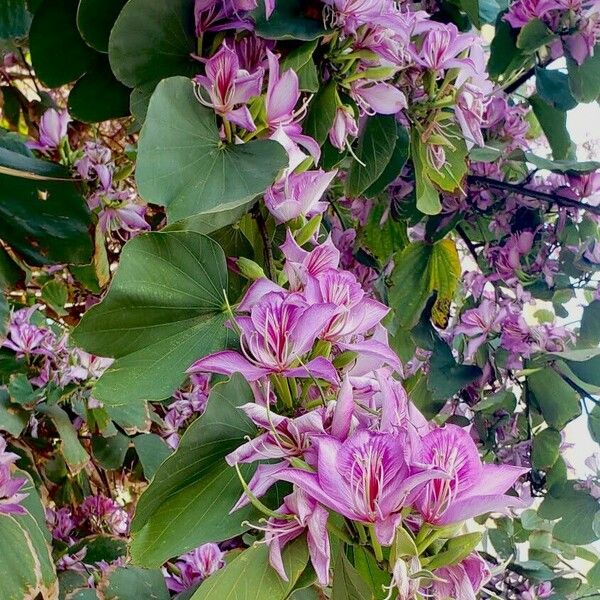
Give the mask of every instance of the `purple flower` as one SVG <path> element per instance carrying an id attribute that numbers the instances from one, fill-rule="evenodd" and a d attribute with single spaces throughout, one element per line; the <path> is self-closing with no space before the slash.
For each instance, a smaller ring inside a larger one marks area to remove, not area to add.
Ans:
<path id="1" fill-rule="evenodd" d="M 266 121 L 271 134 L 271 138 L 280 142 L 286 149 L 290 157 L 290 170 L 296 167 L 303 159 L 298 160 L 299 145 L 306 149 L 317 163 L 320 157 L 320 146 L 314 139 L 302 133 L 302 128 L 299 122 L 306 114 L 306 102 L 297 111 L 295 108 L 300 98 L 299 80 L 297 75 L 291 68 L 280 74 L 279 57 L 267 49 L 269 73 L 265 103 Z"/>
<path id="2" fill-rule="evenodd" d="M 99 190 L 90 196 L 87 200 L 90 209 L 98 211 L 98 225 L 103 233 L 110 233 L 117 232 L 122 239 L 127 240 L 138 232 L 150 230 L 150 225 L 145 219 L 146 207 L 135 202 L 130 192 L 126 190 L 118 191 L 111 189 L 109 190 Z"/>
<path id="3" fill-rule="evenodd" d="M 262 290 L 266 287 L 272 289 L 277 287 L 271 282 L 260 279 L 251 286 L 239 307 L 241 311 L 250 310 L 250 316 L 238 316 L 235 321 L 241 330 L 241 353 L 230 351 L 219 352 L 201 359 L 192 365 L 187 372 L 192 373 L 200 371 L 230 375 L 239 371 L 250 383 L 272 374 L 278 374 L 288 377 L 317 377 L 333 383 L 337 382 L 337 374 L 329 361 L 320 356 L 304 363 L 303 358 L 312 348 L 317 337 L 336 310 L 335 306 L 328 304 L 321 304 L 309 306 L 300 294 L 271 291 L 262 296 Z M 256 303 L 252 302 L 258 291 L 262 297 Z"/>
<path id="4" fill-rule="evenodd" d="M 45 153 L 56 149 L 67 135 L 68 124 L 72 121 L 66 110 L 56 110 L 51 108 L 45 111 L 40 120 L 39 127 L 39 141 L 30 141 L 25 144 L 30 148 Z"/>
<path id="5" fill-rule="evenodd" d="M 309 276 L 316 277 L 321 273 L 331 268 L 334 269 L 338 267 L 340 259 L 340 252 L 333 244 L 330 237 L 323 243 L 314 247 L 310 252 L 303 249 L 299 246 L 288 229 L 286 233 L 286 240 L 280 247 L 285 257 L 284 271 L 288 279 L 289 286 L 291 291 L 297 291 L 303 289 L 307 281 Z"/>
<path id="6" fill-rule="evenodd" d="M 514 484 L 516 480 L 529 470 L 507 465 L 482 464 L 476 446 L 468 432 L 455 425 L 446 425 L 441 428 L 435 429 L 423 437 L 420 462 L 425 468 L 438 469 L 446 474 L 446 478 L 434 478 L 423 487 L 416 497 L 414 503 L 423 516 L 426 522 L 437 525 L 445 525 L 457 523 L 488 512 L 505 512 L 508 508 L 522 506 L 522 500 L 505 494 L 506 490 Z"/>
<path id="7" fill-rule="evenodd" d="M 470 338 L 468 342 L 466 354 L 466 358 L 472 358 L 480 346 L 485 343 L 490 334 L 499 332 L 501 327 L 502 322 L 506 315 L 505 310 L 501 308 L 493 301 L 489 299 L 484 299 L 478 307 L 466 311 L 462 314 L 460 323 L 454 330 L 454 334 L 464 334 Z"/>
<path id="8" fill-rule="evenodd" d="M 206 75 L 198 75 L 193 79 L 199 86 L 197 90 L 197 96 L 200 102 L 206 106 L 213 108 L 218 115 L 249 131 L 254 131 L 256 127 L 246 104 L 252 98 L 260 94 L 262 85 L 263 71 L 261 67 L 251 74 L 239 67 L 239 60 L 235 52 L 224 43 L 221 49 L 206 62 Z M 208 94 L 208 98 L 204 97 L 203 90 Z"/>
<path id="9" fill-rule="evenodd" d="M 461 89 L 457 97 L 457 102 L 455 108 L 455 115 L 469 148 L 475 144 L 479 146 L 484 146 L 484 141 L 481 129 L 484 119 L 484 115 L 486 104 L 485 96 L 480 89 L 470 84 L 465 84 Z"/>
<path id="10" fill-rule="evenodd" d="M 123 535 L 127 533 L 129 528 L 129 515 L 117 502 L 101 494 L 86 497 L 79 507 L 77 516 L 81 520 L 89 520 L 91 524 L 100 529 L 107 527 L 109 531 L 116 535 Z"/>
<path id="11" fill-rule="evenodd" d="M 293 173 L 287 176 L 284 181 L 275 184 L 268 189 L 265 194 L 265 204 L 278 223 L 286 222 L 301 216 L 309 218 L 326 210 L 328 204 L 320 200 L 338 171 L 328 172 L 320 170 L 298 173 Z"/>
<path id="12" fill-rule="evenodd" d="M 167 568 L 163 569 L 165 576 L 165 582 L 170 591 L 181 592 L 190 588 L 203 580 L 223 567 L 225 563 L 223 559 L 224 554 L 216 543 L 206 543 L 192 551 L 181 556 L 175 563 L 177 574 L 169 572 Z"/>
<path id="13" fill-rule="evenodd" d="M 451 597 L 457 600 L 476 600 L 479 591 L 491 577 L 491 573 L 487 564 L 477 553 L 473 553 L 458 564 L 440 568 L 433 571 L 436 578 L 432 583 L 429 589 L 431 597 L 435 600 L 446 600 Z"/>
<path id="14" fill-rule="evenodd" d="M 108 190 L 112 184 L 112 178 L 114 170 L 114 166 L 110 149 L 98 143 L 87 141 L 84 147 L 84 156 L 75 163 L 75 167 L 79 175 L 86 180 L 91 180 L 96 176 L 102 189 Z"/>
<path id="15" fill-rule="evenodd" d="M 284 498 L 284 503 L 277 511 L 283 515 L 293 515 L 294 519 L 280 519 L 270 518 L 264 528 L 265 532 L 265 540 L 269 547 L 269 560 L 271 565 L 284 580 L 288 581 L 282 558 L 282 551 L 285 545 L 306 531 L 308 548 L 311 561 L 321 585 L 327 586 L 329 582 L 330 550 L 329 536 L 327 530 L 328 512 L 318 503 L 301 489 L 297 489 L 292 493 Z"/>
<path id="16" fill-rule="evenodd" d="M 460 33 L 454 24 L 442 24 L 431 21 L 429 25 L 430 29 L 425 34 L 421 48 L 414 50 L 414 59 L 419 64 L 438 73 L 452 68 L 463 69 L 473 67 L 468 59 L 457 57 L 471 46 L 476 38 L 469 34 Z"/>
<path id="17" fill-rule="evenodd" d="M 407 107 L 407 102 L 404 93 L 389 83 L 381 82 L 374 82 L 363 79 L 351 83 L 350 95 L 357 103 L 362 114 L 395 114 Z"/>
<path id="18" fill-rule="evenodd" d="M 346 106 L 340 106 L 337 109 L 333 124 L 329 132 L 329 139 L 332 145 L 340 150 L 343 150 L 348 142 L 347 141 L 348 136 L 355 137 L 358 135 L 358 126 L 352 110 Z"/>
<path id="19" fill-rule="evenodd" d="M 194 13 L 196 33 L 200 38 L 208 31 L 220 31 L 233 29 L 252 30 L 253 26 L 252 22 L 246 15 L 247 11 L 253 10 L 257 5 L 255 0 L 195 0 Z"/>
<path id="20" fill-rule="evenodd" d="M 406 440 L 404 436 L 358 429 L 343 442 L 332 436 L 315 437 L 313 443 L 317 447 L 317 473 L 294 469 L 286 469 L 278 474 L 279 478 L 293 483 L 325 506 L 352 520 L 374 525 L 378 540 L 385 545 L 391 544 L 397 527 L 401 520 L 401 511 L 410 492 L 435 475 L 436 471 L 411 474 L 405 459 Z"/>
<path id="21" fill-rule="evenodd" d="M 562 8 L 555 0 L 517 0 L 509 5 L 509 9 L 504 18 L 513 28 L 520 28 L 534 19 L 542 19 L 547 15 L 549 11 Z"/>
<path id="22" fill-rule="evenodd" d="M 67 507 L 63 507 L 55 510 L 48 508 L 46 511 L 46 520 L 51 531 L 53 538 L 68 544 L 72 544 L 73 542 L 72 534 L 76 526 L 76 524 L 71 510 Z"/>
<path id="23" fill-rule="evenodd" d="M 11 477 L 10 466 L 19 459 L 18 455 L 14 453 L 6 451 L 6 440 L 0 434 L 0 514 L 27 514 L 26 509 L 19 504 L 29 495 L 20 491 L 27 482 L 27 478 L 15 477 Z"/>

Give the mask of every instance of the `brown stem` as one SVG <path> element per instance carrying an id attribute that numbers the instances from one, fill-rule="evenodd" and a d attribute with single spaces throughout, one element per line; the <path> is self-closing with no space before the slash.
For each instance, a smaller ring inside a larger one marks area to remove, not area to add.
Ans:
<path id="1" fill-rule="evenodd" d="M 469 175 L 467 179 L 469 184 L 481 185 L 533 198 L 549 204 L 555 204 L 560 207 L 577 209 L 586 211 L 596 215 L 600 215 L 600 206 L 593 206 L 559 195 L 526 188 L 520 185 L 491 179 L 483 176 Z"/>

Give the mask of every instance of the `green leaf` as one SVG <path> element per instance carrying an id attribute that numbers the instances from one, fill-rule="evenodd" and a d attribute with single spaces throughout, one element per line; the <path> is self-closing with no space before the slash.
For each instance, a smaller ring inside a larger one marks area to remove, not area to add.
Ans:
<path id="1" fill-rule="evenodd" d="M 32 63 L 37 77 L 49 87 L 58 87 L 75 80 L 85 73 L 93 61 L 95 53 L 83 40 L 77 28 L 76 20 L 78 0 L 44 0 L 36 11 L 30 28 L 29 41 Z"/>
<path id="2" fill-rule="evenodd" d="M 127 551 L 127 540 L 111 535 L 100 534 L 85 537 L 77 541 L 78 542 L 69 548 L 69 554 L 75 553 L 83 548 L 86 548 L 85 558 L 92 564 L 102 561 L 111 562 L 125 555 Z"/>
<path id="3" fill-rule="evenodd" d="M 111 67 L 117 79 L 129 87 L 133 87 L 137 102 L 144 104 L 144 97 L 149 97 L 156 84 L 163 79 L 176 75 L 190 77 L 199 71 L 197 62 L 191 56 L 197 51 L 194 21 L 194 0 L 129 0 L 119 15 L 110 33 L 109 46 L 109 56 Z M 146 112 L 138 105 L 137 110 L 132 109 L 137 115 Z M 135 97 L 132 93 L 132 105 Z"/>
<path id="4" fill-rule="evenodd" d="M 388 214 L 384 224 L 381 223 L 384 213 L 389 207 L 389 202 L 376 204 L 370 212 L 368 220 L 363 229 L 362 234 L 363 241 L 368 249 L 377 260 L 383 265 L 387 264 L 394 254 L 400 249 L 408 245 L 407 227 L 406 222 L 394 219 L 393 216 Z"/>
<path id="5" fill-rule="evenodd" d="M 536 469 L 547 470 L 553 466 L 559 456 L 559 450 L 562 440 L 560 432 L 548 427 L 533 437 L 532 454 L 532 464 Z"/>
<path id="6" fill-rule="evenodd" d="M 82 37 L 87 44 L 99 52 L 108 52 L 109 34 L 118 16 L 127 0 L 80 0 L 77 15 L 77 25 Z"/>
<path id="7" fill-rule="evenodd" d="M 30 405 L 34 405 L 40 397 L 40 391 L 34 389 L 27 376 L 23 373 L 18 373 L 10 375 L 8 387 L 8 392 L 12 402 L 23 406 Z"/>
<path id="8" fill-rule="evenodd" d="M 473 532 L 454 537 L 448 540 L 438 553 L 434 555 L 430 561 L 426 563 L 427 570 L 433 570 L 445 566 L 449 566 L 457 564 L 469 555 L 481 541 L 483 533 L 479 532 Z"/>
<path id="9" fill-rule="evenodd" d="M 600 589 L 600 561 L 597 561 L 595 565 L 587 572 L 586 577 L 589 585 L 595 588 Z"/>
<path id="10" fill-rule="evenodd" d="M 343 550 L 341 548 L 334 568 L 331 600 L 371 600 L 373 597 L 373 592 L 358 572 L 347 559 Z"/>
<path id="11" fill-rule="evenodd" d="M 437 291 L 437 298 L 436 305 L 440 306 L 444 303 L 449 303 L 453 298 L 461 272 L 460 263 L 454 242 L 450 239 L 443 239 L 431 244 L 417 242 L 410 244 L 400 252 L 395 261 L 395 268 L 392 274 L 392 284 L 389 292 L 390 306 L 394 309 L 397 325 L 410 329 L 417 324 L 427 300 L 433 292 Z"/>
<path id="12" fill-rule="evenodd" d="M 570 135 L 567 126 L 567 117 L 566 113 L 551 106 L 537 94 L 529 97 L 529 102 L 537 119 L 541 126 L 551 148 L 554 159 L 559 160 L 566 159 L 570 153 L 572 146 Z"/>
<path id="13" fill-rule="evenodd" d="M 596 404 L 591 411 L 588 418 L 588 429 L 592 438 L 596 443 L 600 444 L 600 405 Z"/>
<path id="14" fill-rule="evenodd" d="M 170 596 L 166 586 L 163 574 L 159 569 L 151 570 L 128 566 L 130 567 L 119 567 L 113 571 L 109 571 L 99 586 L 102 591 L 104 600 L 139 600 L 143 598 L 145 600 L 169 600 Z"/>
<path id="15" fill-rule="evenodd" d="M 533 19 L 520 29 L 518 34 L 516 43 L 517 47 L 527 53 L 533 53 L 539 48 L 548 44 L 554 40 L 556 36 L 548 27 L 548 26 L 539 19 Z"/>
<path id="16" fill-rule="evenodd" d="M 102 58 L 95 62 L 88 72 L 76 82 L 69 95 L 68 102 L 68 108 L 71 115 L 82 122 L 93 123 L 127 116 L 130 112 L 129 106 L 130 90 L 116 79 L 106 58 Z"/>
<path id="17" fill-rule="evenodd" d="M 600 300 L 595 300 L 583 309 L 578 342 L 588 347 L 597 347 L 600 342 Z"/>
<path id="18" fill-rule="evenodd" d="M 283 563 L 289 581 L 284 581 L 269 564 L 268 557 L 268 549 L 265 544 L 255 545 L 245 550 L 224 568 L 209 577 L 192 597 L 193 600 L 285 600 L 293 589 L 296 582 L 306 567 L 308 556 L 306 541 L 303 536 L 286 546 L 283 552 Z"/>
<path id="19" fill-rule="evenodd" d="M 540 505 L 538 513 L 542 518 L 552 520 L 561 519 L 554 525 L 553 536 L 557 539 L 570 544 L 582 545 L 591 543 L 597 540 L 598 536 L 594 531 L 592 525 L 594 517 L 598 509 L 598 502 L 587 491 L 575 488 L 574 483 L 570 481 L 560 486 L 553 487 Z"/>
<path id="20" fill-rule="evenodd" d="M 442 207 L 439 197 L 439 192 L 430 179 L 428 173 L 425 155 L 426 147 L 421 141 L 418 131 L 414 128 L 412 133 L 411 142 L 411 156 L 414 169 L 416 198 L 418 210 L 427 215 L 435 215 L 439 213 Z"/>
<path id="21" fill-rule="evenodd" d="M 395 266 L 392 276 L 392 284 L 389 291 L 389 297 L 390 305 L 394 311 L 395 319 L 400 326 L 410 329 L 418 323 L 420 316 L 431 293 L 427 275 L 432 251 L 431 247 L 423 242 L 416 242 L 410 244 L 399 253 L 395 261 Z"/>
<path id="22" fill-rule="evenodd" d="M 460 3 L 461 8 L 466 12 L 471 22 L 478 30 L 481 26 L 479 0 L 461 0 Z"/>
<path id="23" fill-rule="evenodd" d="M 180 76 L 161 81 L 153 94 L 139 142 L 136 176 L 141 196 L 148 201 L 165 206 L 170 220 L 175 221 L 219 207 L 230 208 L 246 203 L 266 189 L 287 164 L 287 154 L 280 144 L 271 140 L 260 140 L 238 145 L 234 144 L 224 145 L 219 138 L 214 112 L 200 104 L 196 98 L 191 81 Z"/>
<path id="24" fill-rule="evenodd" d="M 579 395 L 553 368 L 547 367 L 530 375 L 527 380 L 529 389 L 535 397 L 545 421 L 553 428 L 560 431 L 568 423 L 581 414 Z"/>
<path id="25" fill-rule="evenodd" d="M 50 406 L 45 404 L 37 406 L 37 411 L 46 416 L 52 421 L 56 429 L 61 440 L 61 450 L 64 457 L 73 472 L 77 473 L 87 464 L 89 457 L 87 453 L 79 441 L 77 432 L 72 423 L 67 413 L 59 406 L 55 404 Z"/>
<path id="26" fill-rule="evenodd" d="M 540 68 L 536 67 L 535 73 L 536 81 L 536 89 L 539 96 L 549 104 L 561 111 L 565 112 L 574 108 L 577 106 L 577 101 L 572 95 L 569 88 L 569 80 L 567 74 L 555 69 Z"/>
<path id="27" fill-rule="evenodd" d="M 92 436 L 91 444 L 93 456 L 103 469 L 111 470 L 120 469 L 123 465 L 124 460 L 129 446 L 129 438 L 118 431 L 115 435 L 108 437 L 103 437 L 99 435 Z"/>
<path id="28" fill-rule="evenodd" d="M 75 343 L 96 355 L 109 356 L 117 359 L 98 381 L 94 390 L 95 397 L 109 405 L 120 406 L 142 400 L 159 400 L 168 397 L 185 380 L 185 371 L 195 359 L 225 348 L 233 334 L 223 326 L 226 320 L 224 291 L 227 287 L 227 271 L 223 252 L 217 244 L 205 236 L 192 232 L 154 232 L 138 236 L 125 245 L 118 268 L 108 293 L 100 304 L 94 306 L 86 313 L 72 334 Z"/>
<path id="29" fill-rule="evenodd" d="M 133 541 L 130 552 L 135 563 L 147 566 L 159 566 L 166 560 L 210 541 L 219 541 L 237 536 L 248 528 L 241 523 L 256 516 L 251 506 L 229 514 L 231 507 L 236 503 L 243 491 L 235 470 L 226 464 L 224 457 L 243 443 L 246 436 L 254 437 L 256 429 L 239 407 L 245 403 L 253 401 L 253 395 L 248 385 L 240 375 L 235 375 L 229 382 L 216 385 L 212 390 L 205 413 L 186 430 L 176 451 L 158 469 L 152 482 L 140 498 L 132 525 Z M 241 470 L 247 481 L 254 468 L 245 464 Z"/>
<path id="30" fill-rule="evenodd" d="M 315 139 L 321 146 L 327 139 L 328 133 L 332 126 L 336 115 L 338 100 L 338 94 L 335 82 L 333 80 L 322 86 L 310 102 L 308 113 L 303 123 L 303 129 L 305 134 Z"/>
<path id="31" fill-rule="evenodd" d="M 432 355 L 430 359 L 430 369 L 427 382 L 427 388 L 431 392 L 433 401 L 444 400 L 451 397 L 476 379 L 481 376 L 482 372 L 479 367 L 472 365 L 463 365 L 456 363 L 449 346 L 443 341 L 438 339 L 435 343 Z"/>
<path id="32" fill-rule="evenodd" d="M 597 44 L 594 48 L 593 54 L 586 59 L 582 65 L 578 65 L 574 60 L 567 55 L 566 59 L 570 88 L 573 95 L 579 102 L 587 103 L 596 100 L 600 95 L 600 45 Z"/>
<path id="33" fill-rule="evenodd" d="M 373 197 L 380 193 L 391 183 L 398 177 L 409 156 L 410 140 L 407 130 L 396 122 L 397 130 L 397 136 L 393 152 L 391 158 L 381 174 L 363 193 L 368 197 Z"/>
<path id="34" fill-rule="evenodd" d="M 172 451 L 163 439 L 159 436 L 155 434 L 150 433 L 148 434 L 142 434 L 134 438 L 133 443 L 143 468 L 145 478 L 149 481 L 153 478 L 160 465 L 168 458 Z"/>
<path id="35" fill-rule="evenodd" d="M 55 569 L 49 546 L 49 533 L 46 527 L 44 517 L 44 509 L 29 476 L 21 471 L 17 471 L 14 476 L 25 477 L 28 481 L 21 491 L 29 495 L 21 504 L 28 511 L 26 515 L 12 515 L 0 514 L 0 554 L 2 558 L 0 569 L 0 599 L 5 600 L 21 600 L 40 597 L 44 600 L 54 600 L 58 592 Z"/>
<path id="36" fill-rule="evenodd" d="M 356 570 L 360 576 L 368 585 L 372 591 L 374 600 L 383 600 L 387 597 L 388 593 L 384 586 L 388 588 L 390 584 L 391 575 L 380 568 L 371 553 L 367 552 L 362 546 L 353 546 L 354 559 L 354 563 Z"/>
<path id="37" fill-rule="evenodd" d="M 41 265 L 65 262 L 79 264 L 90 263 L 93 247 L 88 229 L 90 222 L 90 214 L 84 200 L 77 192 L 72 182 L 64 181 L 37 181 L 33 178 L 4 175 L 0 174 L 0 188 L 4 192 L 0 196 L 0 237 L 30 264 Z M 41 161 L 21 157 L 30 168 L 35 169 Z M 4 155 L 5 150 L 0 149 L 0 163 Z"/>
<path id="38" fill-rule="evenodd" d="M 52 307 L 53 310 L 59 315 L 64 315 L 68 313 L 63 309 L 68 299 L 68 289 L 65 283 L 56 279 L 52 279 L 43 285 L 41 292 L 41 296 L 45 303 Z"/>
<path id="39" fill-rule="evenodd" d="M 281 62 L 280 68 L 282 73 L 291 68 L 298 75 L 300 88 L 302 91 L 317 92 L 319 88 L 319 81 L 316 66 L 312 57 L 318 45 L 318 41 L 314 40 L 299 46 L 291 51 Z"/>
<path id="40" fill-rule="evenodd" d="M 267 20 L 265 12 L 264 0 L 261 0 L 253 13 L 256 32 L 261 38 L 281 40 L 302 40 L 309 41 L 323 36 L 326 32 L 322 24 L 323 22 L 319 11 L 317 18 L 308 14 L 307 5 L 301 0 L 280 0 L 275 3 L 275 9 Z"/>
<path id="41" fill-rule="evenodd" d="M 223 210 L 218 208 L 196 214 L 171 224 L 161 231 L 193 231 L 203 234 L 210 234 L 219 230 L 240 220 L 250 209 L 256 201 L 252 200 L 249 202 L 230 209 Z"/>
<path id="42" fill-rule="evenodd" d="M 26 37 L 28 32 L 32 17 L 27 8 L 26 0 L 4 0 L 0 4 L 0 40 L 8 40 Z"/>
<path id="43" fill-rule="evenodd" d="M 29 421 L 29 416 L 27 412 L 10 402 L 8 391 L 4 389 L 0 389 L 0 431 L 4 431 L 15 437 L 19 437 L 19 436 Z"/>
<path id="44" fill-rule="evenodd" d="M 467 172 L 467 159 L 468 151 L 464 137 L 456 127 L 450 127 L 448 136 L 451 146 L 444 146 L 446 161 L 442 169 L 438 170 L 428 163 L 426 155 L 426 146 L 421 143 L 421 160 L 428 178 L 441 189 L 450 192 L 455 191 L 460 188 L 461 183 Z"/>
<path id="45" fill-rule="evenodd" d="M 529 57 L 521 50 L 517 46 L 517 30 L 513 29 L 504 19 L 505 11 L 498 15 L 496 22 L 494 36 L 490 48 L 490 57 L 487 64 L 487 69 L 491 78 L 496 80 L 501 77 L 505 78 L 525 64 Z"/>
<path id="46" fill-rule="evenodd" d="M 579 162 L 574 160 L 551 160 L 537 156 L 529 152 L 523 152 L 520 148 L 507 155 L 508 160 L 516 160 L 525 162 L 529 162 L 540 169 L 546 169 L 554 172 L 563 173 L 568 172 L 585 173 L 594 171 L 600 169 L 600 162 L 590 161 Z"/>
<path id="47" fill-rule="evenodd" d="M 395 117 L 391 115 L 375 115 L 368 119 L 359 139 L 356 154 L 359 160 L 353 160 L 348 175 L 346 190 L 348 195 L 352 197 L 358 197 L 380 177 L 393 156 L 397 138 L 397 129 Z"/>

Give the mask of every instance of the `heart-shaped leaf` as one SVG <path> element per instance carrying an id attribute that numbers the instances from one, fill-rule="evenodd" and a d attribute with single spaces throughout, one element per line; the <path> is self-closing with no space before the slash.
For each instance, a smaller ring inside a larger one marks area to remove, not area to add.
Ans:
<path id="1" fill-rule="evenodd" d="M 224 254 L 218 244 L 203 235 L 188 231 L 173 232 L 154 232 L 139 236 L 128 242 L 124 248 L 119 268 L 104 300 L 87 312 L 73 333 L 76 343 L 96 355 L 113 357 L 117 359 L 96 384 L 95 397 L 110 405 L 122 405 L 140 400 L 159 400 L 167 397 L 185 380 L 185 371 L 195 359 L 224 348 L 233 335 L 223 324 L 227 320 L 224 291 L 227 287 L 227 273 Z"/>
<path id="2" fill-rule="evenodd" d="M 140 137 L 136 175 L 140 193 L 147 201 L 166 206 L 169 219 L 174 221 L 218 207 L 230 208 L 248 201 L 265 190 L 287 164 L 287 154 L 279 143 L 269 140 L 262 140 L 241 144 L 224 145 L 219 138 L 214 112 L 200 104 L 195 96 L 192 81 L 183 77 L 173 77 L 161 82 L 152 96 L 146 120 Z"/>

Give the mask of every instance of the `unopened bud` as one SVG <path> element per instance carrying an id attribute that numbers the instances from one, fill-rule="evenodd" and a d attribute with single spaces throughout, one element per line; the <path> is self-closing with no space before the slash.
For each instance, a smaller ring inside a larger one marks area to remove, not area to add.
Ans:
<path id="1" fill-rule="evenodd" d="M 239 257 L 236 262 L 237 267 L 242 275 L 248 279 L 253 280 L 264 278 L 265 274 L 261 266 L 255 262 L 249 259 L 244 257 Z"/>

